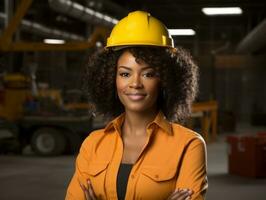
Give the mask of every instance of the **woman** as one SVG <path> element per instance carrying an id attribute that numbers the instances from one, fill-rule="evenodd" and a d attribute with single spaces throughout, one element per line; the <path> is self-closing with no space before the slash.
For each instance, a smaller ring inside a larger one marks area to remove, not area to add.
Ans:
<path id="1" fill-rule="evenodd" d="M 136 11 L 131 13 L 117 24 L 112 31 L 108 39 L 106 48 L 91 58 L 88 67 L 88 73 L 86 78 L 88 83 L 88 93 L 98 112 L 103 113 L 111 119 L 105 128 L 91 133 L 83 143 L 76 161 L 76 170 L 68 188 L 66 196 L 67 200 L 113 199 L 174 200 L 203 200 L 207 187 L 206 164 L 206 149 L 204 141 L 200 135 L 180 125 L 190 113 L 190 106 L 195 97 L 197 90 L 197 67 L 187 53 L 180 48 L 174 48 L 173 41 L 166 28 L 161 22 L 148 13 L 140 11 Z"/>

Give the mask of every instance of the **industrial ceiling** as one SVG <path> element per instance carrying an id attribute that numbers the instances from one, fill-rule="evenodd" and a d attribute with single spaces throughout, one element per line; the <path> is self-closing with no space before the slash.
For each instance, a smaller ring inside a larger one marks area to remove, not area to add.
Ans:
<path id="1" fill-rule="evenodd" d="M 258 0 L 37 0 L 33 0 L 21 22 L 19 28 L 20 32 L 19 36 L 13 38 L 13 40 L 30 41 L 41 41 L 47 37 L 63 39 L 70 41 L 86 41 L 93 32 L 97 26 L 106 27 L 109 32 L 111 28 L 118 20 L 127 15 L 128 12 L 135 10 L 146 10 L 166 24 L 167 28 L 191 28 L 197 33 L 193 36 L 175 36 L 174 38 L 176 45 L 180 45 L 190 49 L 198 49 L 198 53 L 203 53 L 210 52 L 211 49 L 228 53 L 251 53 L 260 54 L 266 52 L 266 41 L 265 37 L 266 33 L 266 1 Z M 4 0 L 0 2 L 0 14 L 1 30 L 2 33 L 16 11 L 16 9 L 23 0 Z M 239 6 L 243 11 L 242 15 L 218 16 L 205 16 L 201 10 L 204 7 L 234 7 Z"/>

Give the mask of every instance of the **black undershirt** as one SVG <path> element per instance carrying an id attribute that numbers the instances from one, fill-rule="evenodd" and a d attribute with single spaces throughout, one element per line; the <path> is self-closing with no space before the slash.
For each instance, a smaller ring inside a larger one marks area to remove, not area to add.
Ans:
<path id="1" fill-rule="evenodd" d="M 118 200 L 124 200 L 125 198 L 125 197 L 127 186 L 129 175 L 133 166 L 133 164 L 120 163 L 122 164 L 120 165 L 117 177 L 117 192 Z"/>

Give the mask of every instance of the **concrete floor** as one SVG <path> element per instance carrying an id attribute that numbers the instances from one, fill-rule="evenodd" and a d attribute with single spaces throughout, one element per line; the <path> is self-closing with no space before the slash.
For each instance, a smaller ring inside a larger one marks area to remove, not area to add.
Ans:
<path id="1" fill-rule="evenodd" d="M 22 156 L 0 155 L 0 200 L 59 200 L 64 199 L 65 191 L 74 169 L 74 156 L 64 156 L 48 158 L 35 157 L 32 153 L 26 153 Z M 259 200 L 266 200 L 266 179 L 255 179 L 236 176 L 228 175 L 227 170 L 227 150 L 225 140 L 225 135 L 219 137 L 218 141 L 207 145 L 208 153 L 208 167 L 209 189 L 207 193 L 207 199 L 210 200 Z"/>

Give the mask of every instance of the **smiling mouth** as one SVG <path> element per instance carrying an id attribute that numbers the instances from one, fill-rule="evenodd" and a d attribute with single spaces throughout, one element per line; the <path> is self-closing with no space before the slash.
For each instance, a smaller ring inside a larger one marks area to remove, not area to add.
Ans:
<path id="1" fill-rule="evenodd" d="M 137 93 L 135 94 L 126 94 L 130 100 L 137 101 L 144 99 L 146 96 L 146 94 Z"/>

